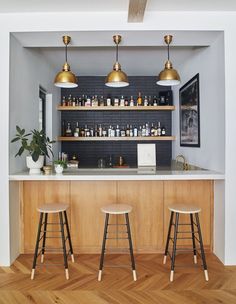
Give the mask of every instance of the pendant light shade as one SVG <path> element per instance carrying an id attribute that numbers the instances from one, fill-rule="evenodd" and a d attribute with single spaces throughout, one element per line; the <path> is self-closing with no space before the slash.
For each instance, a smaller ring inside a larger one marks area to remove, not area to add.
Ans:
<path id="1" fill-rule="evenodd" d="M 121 70 L 121 66 L 118 61 L 118 46 L 121 41 L 121 37 L 120 35 L 116 35 L 114 36 L 113 37 L 113 41 L 115 42 L 116 46 L 116 61 L 114 65 L 113 64 L 113 69 L 107 76 L 105 81 L 105 85 L 109 87 L 117 87 L 115 88 L 121 87 L 125 87 L 129 85 L 128 78 L 126 74 Z"/>
<path id="2" fill-rule="evenodd" d="M 173 69 L 172 63 L 171 62 L 169 58 L 169 46 L 172 41 L 172 36 L 170 35 L 166 35 L 164 38 L 166 45 L 167 43 L 168 49 L 168 60 L 166 61 L 164 70 L 161 71 L 158 77 L 158 79 L 157 84 L 163 86 L 172 86 L 180 84 L 180 77 L 177 71 L 178 70 Z"/>
<path id="3" fill-rule="evenodd" d="M 63 66 L 62 71 L 57 74 L 54 81 L 55 86 L 63 88 L 74 88 L 78 86 L 76 77 L 70 70 L 70 66 L 67 61 L 67 47 L 70 42 L 71 38 L 68 36 L 63 36 L 63 42 L 65 45 L 65 62 Z"/>

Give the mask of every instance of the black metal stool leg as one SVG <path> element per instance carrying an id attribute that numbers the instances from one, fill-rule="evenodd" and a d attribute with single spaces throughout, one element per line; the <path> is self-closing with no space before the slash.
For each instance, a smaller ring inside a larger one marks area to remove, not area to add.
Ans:
<path id="1" fill-rule="evenodd" d="M 40 217 L 39 221 L 38 230 L 36 242 L 34 257 L 32 269 L 31 276 L 31 280 L 33 280 L 34 279 L 36 264 L 38 254 L 38 250 L 40 238 L 42 224 L 43 218 L 43 213 L 40 213 Z"/>
<path id="2" fill-rule="evenodd" d="M 43 214 L 45 215 L 44 218 L 44 226 L 43 237 L 42 250 L 41 259 L 41 263 L 45 262 L 44 261 L 45 248 L 46 242 L 46 237 L 47 225 L 48 217 L 48 213 Z"/>
<path id="3" fill-rule="evenodd" d="M 163 264 L 166 264 L 166 261 L 168 252 L 170 237 L 172 227 L 173 221 L 174 212 L 172 210 L 170 218 L 168 231 L 166 244 L 165 251 L 164 255 Z"/>
<path id="4" fill-rule="evenodd" d="M 64 211 L 64 215 L 66 227 L 69 244 L 71 257 L 72 262 L 74 263 L 74 257 L 72 244 L 70 232 L 69 227 L 67 215 L 66 211 Z"/>
<path id="5" fill-rule="evenodd" d="M 195 237 L 195 233 L 193 219 L 193 214 L 190 214 L 191 229 L 192 233 L 192 239 L 193 249 L 194 259 L 194 263 L 197 264 L 197 253 L 196 248 Z"/>
<path id="6" fill-rule="evenodd" d="M 136 272 L 134 256 L 133 251 L 133 247 L 132 243 L 131 232 L 129 220 L 129 216 L 128 213 L 125 213 L 126 223 L 127 227 L 127 231 L 129 243 L 130 256 L 131 260 L 132 269 L 133 273 L 133 277 L 134 281 L 137 281 L 137 277 Z"/>
<path id="7" fill-rule="evenodd" d="M 207 281 L 209 280 L 207 267 L 205 255 L 203 243 L 201 231 L 199 217 L 197 212 L 195 215 L 197 227 L 198 229 L 198 233 L 200 245 L 201 255 L 202 260 L 203 264 L 205 279 Z"/>
<path id="8" fill-rule="evenodd" d="M 102 276 L 102 272 L 104 260 L 105 249 L 106 245 L 107 234 L 109 218 L 109 214 L 107 212 L 106 215 L 105 220 L 104 233 L 103 238 L 102 249 L 100 259 L 100 264 L 99 268 L 98 281 L 101 281 Z"/>
<path id="9" fill-rule="evenodd" d="M 178 227 L 179 218 L 179 214 L 180 213 L 176 212 L 174 228 L 174 236 L 173 247 L 171 259 L 171 269 L 170 280 L 172 283 L 174 276 L 174 268 L 175 264 L 176 250 L 177 241 Z"/>
<path id="10" fill-rule="evenodd" d="M 69 278 L 68 263 L 67 259 L 66 244 L 64 231 L 63 214 L 62 212 L 59 212 L 60 224 L 61 232 L 62 244 L 64 259 L 64 263 L 66 279 L 68 280 Z"/>

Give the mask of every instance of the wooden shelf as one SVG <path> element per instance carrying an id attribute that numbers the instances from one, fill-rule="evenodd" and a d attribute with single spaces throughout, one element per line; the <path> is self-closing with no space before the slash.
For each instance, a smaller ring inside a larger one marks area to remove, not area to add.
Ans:
<path id="1" fill-rule="evenodd" d="M 58 137 L 58 141 L 100 141 L 171 141 L 175 140 L 175 136 L 161 136 L 155 137 L 151 136 L 148 136 L 144 137 Z"/>
<path id="2" fill-rule="evenodd" d="M 171 111 L 175 110 L 175 106 L 129 106 L 99 106 L 95 107 L 89 106 L 91 107 L 81 106 L 57 106 L 57 110 L 62 111 Z"/>

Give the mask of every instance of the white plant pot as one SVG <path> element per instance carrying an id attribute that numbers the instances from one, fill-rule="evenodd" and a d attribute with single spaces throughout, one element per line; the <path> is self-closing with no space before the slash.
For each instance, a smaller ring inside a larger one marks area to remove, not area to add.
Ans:
<path id="1" fill-rule="evenodd" d="M 40 155 L 38 160 L 35 162 L 33 161 L 32 156 L 27 156 L 26 159 L 26 163 L 27 167 L 31 170 L 29 170 L 29 174 L 39 174 L 41 173 L 40 169 L 43 167 L 44 161 L 44 156 L 42 155 Z"/>
<path id="2" fill-rule="evenodd" d="M 63 170 L 64 169 L 62 165 L 58 164 L 56 164 L 54 165 L 56 173 L 57 174 L 62 174 Z"/>

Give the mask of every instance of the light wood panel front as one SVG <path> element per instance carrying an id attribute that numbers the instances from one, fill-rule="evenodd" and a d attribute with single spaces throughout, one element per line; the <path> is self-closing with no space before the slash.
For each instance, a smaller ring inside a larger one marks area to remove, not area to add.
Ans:
<path id="1" fill-rule="evenodd" d="M 24 253 L 29 253 L 34 251 L 37 233 L 39 218 L 39 212 L 37 212 L 37 207 L 43 204 L 48 203 L 57 203 L 61 202 L 70 204 L 70 181 L 28 181 L 23 183 L 23 193 L 22 218 L 21 220 L 23 224 L 21 233 L 22 237 L 23 246 L 21 246 Z M 60 239 L 47 239 L 46 243 L 50 247 L 61 247 L 61 243 Z M 50 215 L 48 219 L 49 222 L 59 222 L 59 218 L 54 215 Z M 58 230 L 58 226 L 52 225 L 47 229 L 53 230 L 54 228 Z M 58 233 L 52 233 L 48 236 L 53 236 L 59 235 Z M 70 222 L 70 210 L 68 210 L 68 217 Z"/>
<path id="2" fill-rule="evenodd" d="M 116 203 L 117 198 L 116 189 L 116 181 L 71 181 L 71 220 L 73 245 L 78 252 L 100 252 L 102 243 L 104 224 L 105 216 L 100 209 L 103 206 Z M 115 248 L 116 242 L 112 241 L 108 244 Z"/>
<path id="3" fill-rule="evenodd" d="M 160 251 L 163 246 L 163 181 L 118 181 L 118 203 L 130 204 L 134 208 L 130 214 L 130 218 L 132 233 L 133 243 L 135 251 L 144 252 L 149 252 Z M 120 247 L 126 243 L 120 242 Z"/>
<path id="4" fill-rule="evenodd" d="M 201 212 L 199 214 L 200 221 L 204 244 L 208 248 L 212 248 L 212 229 L 213 199 L 213 181 L 166 181 L 164 184 L 164 239 L 166 239 L 169 221 L 170 213 L 168 206 L 172 204 L 187 204 L 197 206 L 201 208 Z M 185 215 L 181 214 L 180 216 L 179 223 L 189 223 L 190 219 L 189 215 Z M 192 240 L 179 240 L 177 244 L 192 244 Z M 184 231 L 190 231 L 191 228 L 188 226 L 183 226 L 178 229 Z M 180 237 L 187 236 L 187 234 L 179 235 Z M 189 238 L 192 235 L 188 234 Z"/>
<path id="5" fill-rule="evenodd" d="M 73 245 L 75 253 L 100 253 L 104 226 L 104 215 L 100 209 L 102 206 L 115 203 L 125 203 L 133 206 L 133 210 L 130 215 L 130 219 L 133 239 L 134 248 L 136 252 L 163 252 L 165 243 L 169 220 L 169 215 L 168 206 L 172 203 L 180 203 L 193 204 L 202 208 L 200 216 L 203 238 L 206 248 L 212 248 L 213 204 L 213 181 L 24 181 L 21 186 L 21 224 L 22 229 L 21 234 L 21 249 L 22 253 L 29 253 L 33 252 L 35 245 L 39 215 L 36 209 L 39 205 L 46 203 L 66 202 L 71 205 L 68 211 L 68 218 L 70 223 Z M 119 242 L 109 240 L 108 245 L 116 248 L 127 246 L 127 241 L 120 240 Z M 61 241 L 60 240 L 47 240 L 47 244 L 53 247 L 61 247 Z M 118 221 L 123 223 L 124 217 L 111 216 L 111 223 Z M 189 222 L 189 217 L 181 216 L 181 223 Z M 58 218 L 50 217 L 50 222 L 58 221 Z M 109 227 L 114 231 L 115 227 Z"/>

